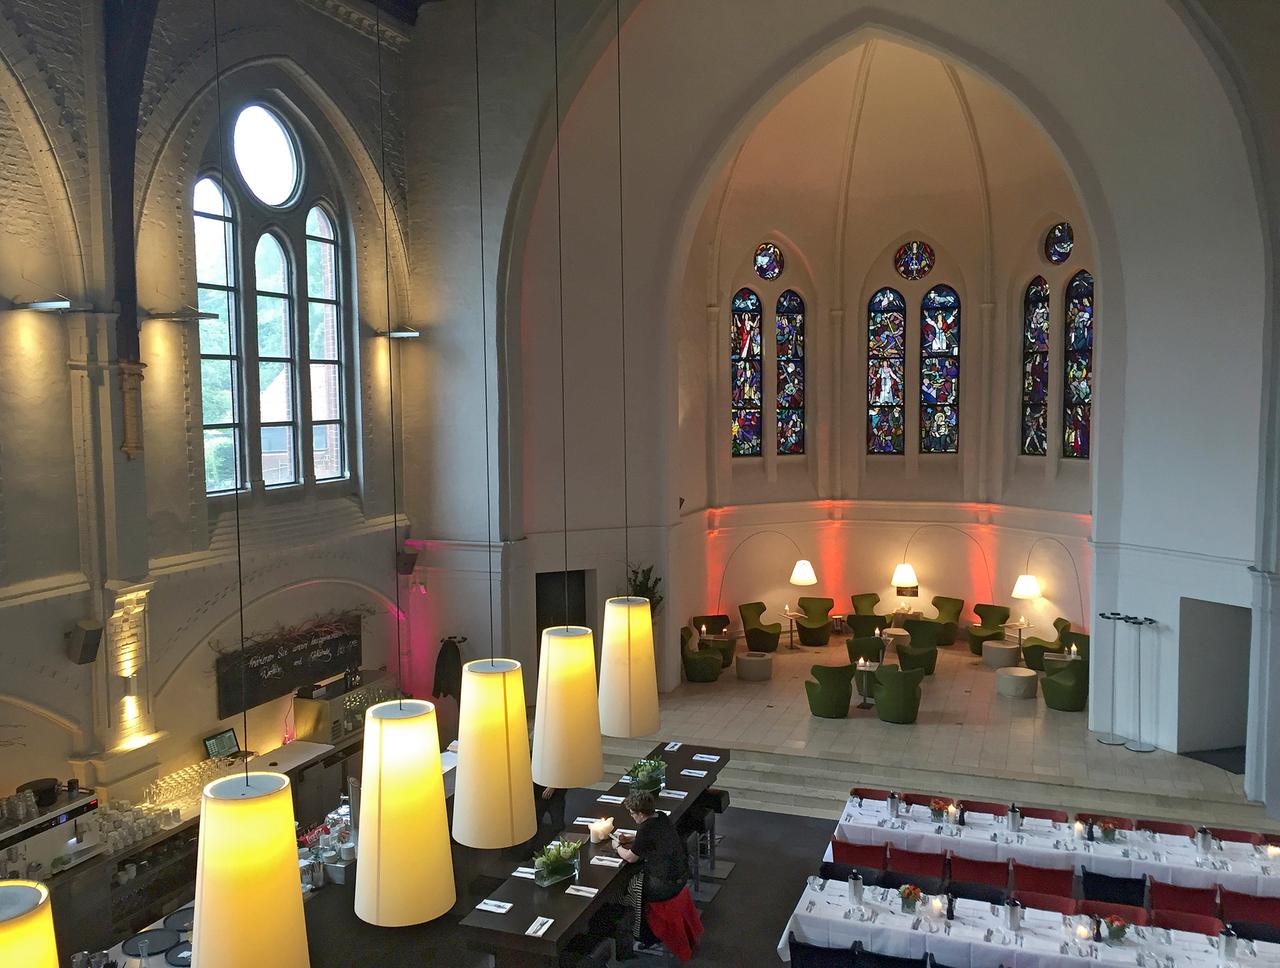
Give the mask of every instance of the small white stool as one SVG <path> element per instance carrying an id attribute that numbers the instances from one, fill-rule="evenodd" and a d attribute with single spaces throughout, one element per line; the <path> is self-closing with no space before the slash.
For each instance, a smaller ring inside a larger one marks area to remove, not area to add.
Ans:
<path id="1" fill-rule="evenodd" d="M 769 653 L 748 651 L 737 655 L 735 665 L 738 678 L 747 681 L 766 681 L 772 679 L 772 667 L 773 655 Z"/>
<path id="2" fill-rule="evenodd" d="M 996 672 L 996 689 L 999 694 L 1010 698 L 1025 699 L 1034 699 L 1038 691 L 1038 676 L 1034 670 L 1020 667 L 1001 667 Z"/>
<path id="3" fill-rule="evenodd" d="M 1021 658 L 1021 649 L 1019 645 L 996 640 L 985 642 L 982 648 L 982 658 L 984 663 L 993 668 L 998 668 L 1018 666 Z"/>

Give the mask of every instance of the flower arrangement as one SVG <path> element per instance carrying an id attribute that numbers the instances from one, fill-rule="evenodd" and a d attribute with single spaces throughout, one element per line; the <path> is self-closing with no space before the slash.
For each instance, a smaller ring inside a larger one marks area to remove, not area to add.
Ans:
<path id="1" fill-rule="evenodd" d="M 1101 819 L 1098 824 L 1103 840 L 1107 842 L 1114 842 L 1117 835 L 1117 829 L 1116 825 L 1112 820 L 1106 819 Z"/>
<path id="2" fill-rule="evenodd" d="M 574 876 L 578 873 L 579 856 L 582 842 L 574 840 L 559 840 L 549 844 L 534 856 L 535 882 L 543 887 Z"/>
<path id="3" fill-rule="evenodd" d="M 944 798 L 933 798 L 930 802 L 930 814 L 933 821 L 940 821 L 944 818 L 946 810 L 952 803 Z"/>
<path id="4" fill-rule="evenodd" d="M 637 790 L 645 790 L 656 793 L 665 784 L 666 765 L 665 761 L 658 759 L 640 759 L 628 770 L 632 789 Z"/>
<path id="5" fill-rule="evenodd" d="M 1120 942 L 1125 936 L 1130 924 L 1126 920 L 1116 915 L 1108 915 L 1103 919 L 1108 933 L 1108 940 L 1112 942 Z"/>
<path id="6" fill-rule="evenodd" d="M 898 891 L 901 902 L 901 908 L 903 912 L 910 912 L 915 910 L 917 905 L 923 896 L 921 889 L 917 886 L 913 884 L 904 884 Z"/>

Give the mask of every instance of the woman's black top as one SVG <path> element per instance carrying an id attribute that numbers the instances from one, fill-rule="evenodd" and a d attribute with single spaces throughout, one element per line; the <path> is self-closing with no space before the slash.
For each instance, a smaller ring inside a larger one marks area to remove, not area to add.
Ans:
<path id="1" fill-rule="evenodd" d="M 646 900 L 663 901 L 674 897 L 684 887 L 688 877 L 688 860 L 685 847 L 671 821 L 665 814 L 656 813 L 640 825 L 629 849 L 643 860 L 644 884 L 644 895 Z"/>

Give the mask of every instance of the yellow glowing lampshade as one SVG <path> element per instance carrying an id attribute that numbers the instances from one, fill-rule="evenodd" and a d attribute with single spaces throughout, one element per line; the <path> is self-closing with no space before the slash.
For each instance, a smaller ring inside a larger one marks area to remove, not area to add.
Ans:
<path id="1" fill-rule="evenodd" d="M 1042 595 L 1041 585 L 1035 575 L 1023 574 L 1017 577 L 1012 593 L 1013 599 L 1028 600 L 1039 599 Z"/>
<path id="2" fill-rule="evenodd" d="M 49 890 L 42 884 L 34 881 L 0 881 L 0 965 L 28 968 L 59 968 L 60 963 L 56 947 Z"/>
<path id="3" fill-rule="evenodd" d="M 467 662 L 463 667 L 459 706 L 458 761 L 455 773 L 453 836 L 460 844 L 477 849 L 496 849 L 514 846 L 532 839 L 537 829 L 531 774 L 530 753 L 521 663 L 510 659 L 486 659 Z"/>
<path id="4" fill-rule="evenodd" d="M 791 584 L 799 586 L 810 586 L 817 584 L 817 578 L 813 567 L 810 561 L 806 559 L 800 559 L 795 562 L 790 579 Z"/>
<path id="5" fill-rule="evenodd" d="M 357 916 L 369 923 L 390 928 L 427 922 L 449 911 L 456 899 L 435 707 L 424 700 L 402 699 L 375 704 L 367 709 L 364 736 L 358 854 L 354 908 Z"/>
<path id="6" fill-rule="evenodd" d="M 605 735 L 624 738 L 644 736 L 657 732 L 660 724 L 652 621 L 650 601 L 642 597 L 618 597 L 606 599 L 602 638 L 601 671 L 599 683 L 599 711 L 601 732 Z"/>
<path id="7" fill-rule="evenodd" d="M 256 968 L 262 964 L 263 952 L 271 952 L 270 963 L 288 968 L 307 968 L 310 964 L 296 848 L 292 795 L 288 777 L 277 773 L 234 774 L 211 783 L 203 790 L 199 833 L 192 944 L 192 963 L 220 968 Z"/>
<path id="8" fill-rule="evenodd" d="M 532 774 L 534 781 L 546 787 L 561 789 L 592 786 L 603 777 L 603 766 L 599 713 L 597 701 L 593 634 L 589 628 L 557 625 L 542 632 L 536 714 L 533 739 Z"/>
<path id="9" fill-rule="evenodd" d="M 915 597 L 918 593 L 919 582 L 912 566 L 905 561 L 896 566 L 890 583 L 895 587 L 897 594 L 902 597 Z"/>

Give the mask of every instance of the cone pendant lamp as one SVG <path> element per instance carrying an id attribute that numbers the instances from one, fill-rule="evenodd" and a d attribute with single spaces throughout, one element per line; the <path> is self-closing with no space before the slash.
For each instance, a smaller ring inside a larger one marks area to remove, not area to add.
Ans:
<path id="1" fill-rule="evenodd" d="M 284 968 L 309 968 L 310 963 L 299 878 L 291 787 L 288 778 L 280 773 L 252 772 L 230 776 L 210 783 L 203 792 L 200 821 L 192 943 L 192 964 L 225 968 L 261 968 L 265 952 L 272 965 Z"/>
<path id="2" fill-rule="evenodd" d="M 532 839 L 537 829 L 521 663 L 511 659 L 497 658 L 472 661 L 464 664 L 459 705 L 458 761 L 455 776 L 453 836 L 460 844 L 477 849 L 496 849 L 514 846 Z"/>
<path id="3" fill-rule="evenodd" d="M 627 738 L 649 735 L 658 731 L 660 723 L 650 599 L 639 597 L 617 597 L 606 600 L 602 637 L 601 672 L 599 684 L 599 711 L 601 731 L 604 735 Z"/>
<path id="4" fill-rule="evenodd" d="M 404 699 L 375 704 L 367 709 L 364 741 L 360 833 L 354 912 L 365 922 L 384 927 L 408 926 L 432 920 L 447 912 L 456 900 L 435 705 L 422 700 Z"/>
<path id="5" fill-rule="evenodd" d="M 589 628 L 574 626 L 555 626 L 543 630 L 539 666 L 538 691 L 532 755 L 532 777 L 535 782 L 546 787 L 565 789 L 591 786 L 603 777 L 602 745 L 597 700 L 593 634 Z"/>
<path id="6" fill-rule="evenodd" d="M 0 965 L 28 968 L 59 968 L 49 891 L 44 884 L 32 881 L 0 881 Z"/>

